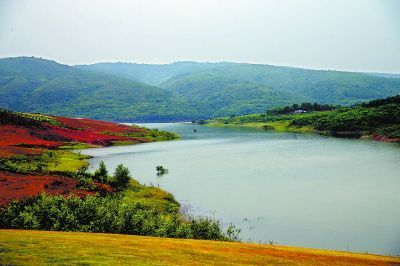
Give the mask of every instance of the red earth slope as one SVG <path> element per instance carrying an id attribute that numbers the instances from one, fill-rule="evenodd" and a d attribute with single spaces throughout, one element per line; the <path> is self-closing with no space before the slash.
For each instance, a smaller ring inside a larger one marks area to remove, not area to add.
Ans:
<path id="1" fill-rule="evenodd" d="M 36 156 L 51 149 L 56 149 L 61 146 L 72 142 L 84 143 L 103 146 L 111 145 L 115 141 L 145 142 L 152 141 L 143 137 L 149 133 L 147 129 L 114 123 L 89 119 L 70 118 L 11 112 L 0 108 L 0 158 L 10 158 L 16 155 L 21 155 Z M 0 170 L 0 205 L 4 205 L 13 200 L 20 200 L 24 198 L 34 196 L 44 191 L 50 194 L 73 194 L 81 196 L 92 194 L 92 192 L 76 189 L 77 181 L 71 178 L 49 174 L 28 174 L 11 173 Z M 106 184 L 98 184 L 102 189 L 111 190 Z"/>

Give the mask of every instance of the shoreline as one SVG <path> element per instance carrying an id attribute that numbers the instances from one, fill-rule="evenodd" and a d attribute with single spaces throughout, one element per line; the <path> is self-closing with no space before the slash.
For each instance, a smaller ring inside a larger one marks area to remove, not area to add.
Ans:
<path id="1" fill-rule="evenodd" d="M 210 127 L 240 127 L 257 129 L 267 131 L 271 130 L 272 131 L 282 133 L 292 133 L 313 134 L 317 134 L 331 136 L 337 138 L 362 139 L 368 139 L 381 142 L 400 143 L 400 138 L 390 138 L 383 136 L 378 135 L 374 133 L 370 133 L 365 131 L 351 131 L 339 132 L 319 131 L 310 126 L 298 127 L 289 125 L 290 121 L 276 121 L 274 122 L 256 122 L 234 123 L 230 123 L 214 122 L 203 124 L 202 125 Z"/>

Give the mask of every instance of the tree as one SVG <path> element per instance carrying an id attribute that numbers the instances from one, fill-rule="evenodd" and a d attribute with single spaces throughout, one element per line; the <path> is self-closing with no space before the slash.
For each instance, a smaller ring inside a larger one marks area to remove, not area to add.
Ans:
<path id="1" fill-rule="evenodd" d="M 105 183 L 108 181 L 108 171 L 104 162 L 102 160 L 99 165 L 99 168 L 95 171 L 94 178 L 96 180 Z"/>
<path id="2" fill-rule="evenodd" d="M 88 172 L 87 174 L 88 167 L 87 165 L 84 165 L 77 171 L 77 175 L 80 176 L 87 176 Z"/>
<path id="3" fill-rule="evenodd" d="M 240 241 L 239 237 L 237 236 L 240 234 L 241 230 L 240 228 L 236 228 L 236 226 L 232 224 L 230 224 L 227 229 L 226 232 L 226 234 L 229 240 L 232 241 Z"/>
<path id="4" fill-rule="evenodd" d="M 159 165 L 160 166 L 156 166 L 157 175 L 163 175 L 168 173 L 168 169 L 164 168 L 163 166 Z"/>
<path id="5" fill-rule="evenodd" d="M 120 190 L 126 188 L 129 183 L 131 178 L 129 169 L 122 164 L 119 164 L 115 170 L 114 175 L 116 188 Z"/>

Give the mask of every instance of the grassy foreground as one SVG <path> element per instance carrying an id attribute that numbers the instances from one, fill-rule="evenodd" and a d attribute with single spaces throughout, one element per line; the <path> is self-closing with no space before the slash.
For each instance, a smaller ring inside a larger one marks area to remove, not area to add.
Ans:
<path id="1" fill-rule="evenodd" d="M 128 235 L 89 233 L 10 230 L 0 230 L 0 265 L 54 264 L 102 264 L 169 265 L 201 265 L 205 264 L 232 265 L 246 264 L 251 265 L 380 265 L 400 265 L 400 258 L 373 255 L 302 248 L 227 242 L 147 237 Z"/>

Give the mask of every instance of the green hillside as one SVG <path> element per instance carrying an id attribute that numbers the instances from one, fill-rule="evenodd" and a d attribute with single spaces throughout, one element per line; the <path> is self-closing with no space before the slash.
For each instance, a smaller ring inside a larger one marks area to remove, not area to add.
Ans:
<path id="1" fill-rule="evenodd" d="M 72 67 L 59 64 L 53 61 L 35 58 L 23 57 L 19 58 L 12 58 L 0 59 L 0 106 L 12 110 L 27 112 L 36 112 L 75 117 L 87 117 L 99 119 L 126 121 L 157 121 L 186 120 L 191 118 L 194 114 L 182 99 L 170 92 L 160 88 L 118 77 L 85 71 Z"/>
<path id="2" fill-rule="evenodd" d="M 262 112 L 269 108 L 288 104 L 299 101 L 307 101 L 309 98 L 287 91 L 273 89 L 264 85 L 252 82 L 239 80 L 229 77 L 219 76 L 209 73 L 202 72 L 195 74 L 176 78 L 166 83 L 162 84 L 163 87 L 183 97 L 189 104 L 193 108 L 197 110 L 201 110 L 206 117 L 216 117 L 246 114 L 254 112 Z"/>
<path id="3" fill-rule="evenodd" d="M 144 82 L 144 83 L 152 85 L 158 85 L 174 77 L 195 72 L 209 68 L 211 64 L 205 64 L 193 62 L 177 62 L 170 64 L 146 64 L 126 63 L 121 62 L 117 63 L 100 63 L 89 65 L 78 65 L 77 68 L 81 69 L 110 74 L 136 81 Z"/>
<path id="4" fill-rule="evenodd" d="M 225 89 L 232 83 L 247 82 L 270 89 L 298 97 L 297 102 L 304 100 L 336 104 L 351 104 L 357 102 L 386 97 L 400 92 L 400 76 L 392 74 L 365 73 L 313 70 L 269 65 L 236 63 L 207 63 L 180 62 L 172 64 L 160 65 L 117 63 L 105 63 L 83 66 L 79 67 L 100 72 L 113 74 L 155 85 L 174 91 L 180 92 L 185 91 L 186 97 L 195 96 L 199 87 L 207 91 L 213 88 Z M 243 86 L 241 93 L 246 94 L 246 86 Z M 211 79 L 218 82 L 207 82 Z"/>
<path id="5" fill-rule="evenodd" d="M 266 65 L 235 63 L 211 63 L 179 62 L 171 64 L 159 65 L 120 63 L 104 63 L 72 67 L 47 60 L 30 57 L 0 59 L 0 107 L 18 111 L 43 113 L 77 117 L 88 117 L 107 120 L 140 122 L 147 121 L 177 121 L 236 115 L 243 115 L 263 112 L 267 109 L 300 102 L 318 102 L 324 104 L 338 104 L 347 105 L 397 94 L 400 92 L 400 79 L 393 75 L 387 77 L 383 74 L 374 74 L 333 71 L 322 71 Z"/>
<path id="6" fill-rule="evenodd" d="M 263 111 L 268 108 L 287 104 L 301 100 L 309 100 L 309 98 L 287 91 L 276 90 L 272 88 L 245 78 L 236 79 L 236 72 L 230 73 L 229 67 L 239 68 L 242 64 L 222 63 L 216 63 L 177 62 L 170 64 L 160 65 L 117 63 L 102 63 L 82 66 L 78 66 L 78 68 L 96 72 L 110 74 L 159 86 L 175 93 L 183 98 L 193 110 L 197 110 L 201 117 L 214 117 Z"/>

